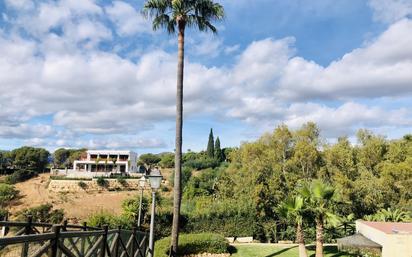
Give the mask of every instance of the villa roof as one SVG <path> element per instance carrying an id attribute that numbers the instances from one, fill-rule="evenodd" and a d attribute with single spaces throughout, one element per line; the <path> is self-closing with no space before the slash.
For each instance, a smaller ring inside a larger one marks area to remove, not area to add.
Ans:
<path id="1" fill-rule="evenodd" d="M 412 234 L 412 223 L 392 222 L 381 222 L 363 221 L 359 221 L 364 224 L 380 231 L 387 234 Z"/>
<path id="2" fill-rule="evenodd" d="M 136 154 L 135 152 L 127 150 L 88 150 L 87 153 L 92 154 L 126 154 L 124 155 L 131 154 Z"/>

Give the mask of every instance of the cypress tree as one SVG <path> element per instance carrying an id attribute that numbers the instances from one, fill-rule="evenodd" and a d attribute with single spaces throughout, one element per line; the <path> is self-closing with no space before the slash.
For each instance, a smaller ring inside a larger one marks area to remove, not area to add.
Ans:
<path id="1" fill-rule="evenodd" d="M 222 162 L 223 160 L 223 153 L 220 145 L 220 141 L 219 137 L 216 138 L 215 147 L 215 152 L 214 156 L 217 161 Z"/>
<path id="2" fill-rule="evenodd" d="M 209 134 L 209 138 L 207 148 L 207 153 L 208 157 L 213 158 L 214 158 L 214 143 L 213 130 L 211 129 Z"/>

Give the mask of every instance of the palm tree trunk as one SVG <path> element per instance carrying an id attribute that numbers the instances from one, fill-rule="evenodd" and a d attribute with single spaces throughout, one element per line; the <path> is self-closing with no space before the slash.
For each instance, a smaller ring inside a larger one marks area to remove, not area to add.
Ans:
<path id="1" fill-rule="evenodd" d="M 315 257 L 323 257 L 323 219 L 321 218 L 316 218 L 316 246 Z"/>
<path id="2" fill-rule="evenodd" d="M 175 256 L 178 250 L 179 222 L 180 215 L 181 197 L 181 171 L 182 149 L 182 139 L 183 117 L 183 89 L 184 67 L 184 41 L 185 23 L 181 21 L 178 22 L 179 26 L 178 43 L 178 55 L 177 78 L 176 110 L 176 119 L 175 160 L 174 194 L 173 217 L 172 227 L 171 244 L 171 251 L 170 255 Z"/>
<path id="3" fill-rule="evenodd" d="M 302 229 L 302 225 L 299 223 L 298 222 L 296 232 L 297 242 L 299 246 L 299 257 L 307 257 L 307 252 L 305 246 L 304 237 Z"/>

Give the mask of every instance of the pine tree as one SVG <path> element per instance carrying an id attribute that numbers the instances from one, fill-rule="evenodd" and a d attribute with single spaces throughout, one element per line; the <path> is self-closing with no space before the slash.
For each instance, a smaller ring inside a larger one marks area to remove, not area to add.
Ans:
<path id="1" fill-rule="evenodd" d="M 214 158 L 214 143 L 213 130 L 211 129 L 209 134 L 209 138 L 207 148 L 207 153 L 208 157 L 213 158 Z"/>
<path id="2" fill-rule="evenodd" d="M 215 151 L 214 156 L 217 161 L 222 162 L 223 160 L 223 153 L 221 149 L 220 142 L 220 140 L 218 136 L 216 139 L 214 150 Z"/>

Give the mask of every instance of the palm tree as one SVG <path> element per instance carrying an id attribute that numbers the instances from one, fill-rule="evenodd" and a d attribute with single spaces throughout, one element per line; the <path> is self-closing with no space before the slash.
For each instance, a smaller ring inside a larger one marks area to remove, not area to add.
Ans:
<path id="1" fill-rule="evenodd" d="M 308 206 L 313 214 L 315 218 L 316 228 L 316 246 L 315 257 L 323 257 L 323 232 L 325 220 L 332 224 L 338 222 L 338 218 L 331 210 L 331 208 L 336 199 L 335 188 L 327 184 L 320 180 L 314 180 L 309 184 L 307 184 L 302 187 L 300 191 L 301 196 L 308 201 Z"/>
<path id="2" fill-rule="evenodd" d="M 224 9 L 220 4 L 216 3 L 212 0 L 147 0 L 143 9 L 143 13 L 147 16 L 151 16 L 153 19 L 152 25 L 154 30 L 162 28 L 166 29 L 169 34 L 174 34 L 177 30 L 178 38 L 178 53 L 177 76 L 176 111 L 175 167 L 174 188 L 174 205 L 173 210 L 172 237 L 171 244 L 172 248 L 171 254 L 175 255 L 177 252 L 179 228 L 179 223 L 181 199 L 181 170 L 182 148 L 183 105 L 183 86 L 184 64 L 184 51 L 185 29 L 192 27 L 199 29 L 199 31 L 210 31 L 216 34 L 217 30 L 211 22 L 224 19 Z"/>
<path id="3" fill-rule="evenodd" d="M 303 226 L 303 219 L 305 210 L 304 205 L 304 199 L 300 196 L 296 196 L 291 198 L 286 199 L 283 203 L 280 204 L 279 209 L 279 214 L 288 220 L 293 222 L 296 226 L 296 240 L 299 245 L 299 257 L 307 257 L 307 252 L 305 246 L 303 231 L 302 224 Z"/>

